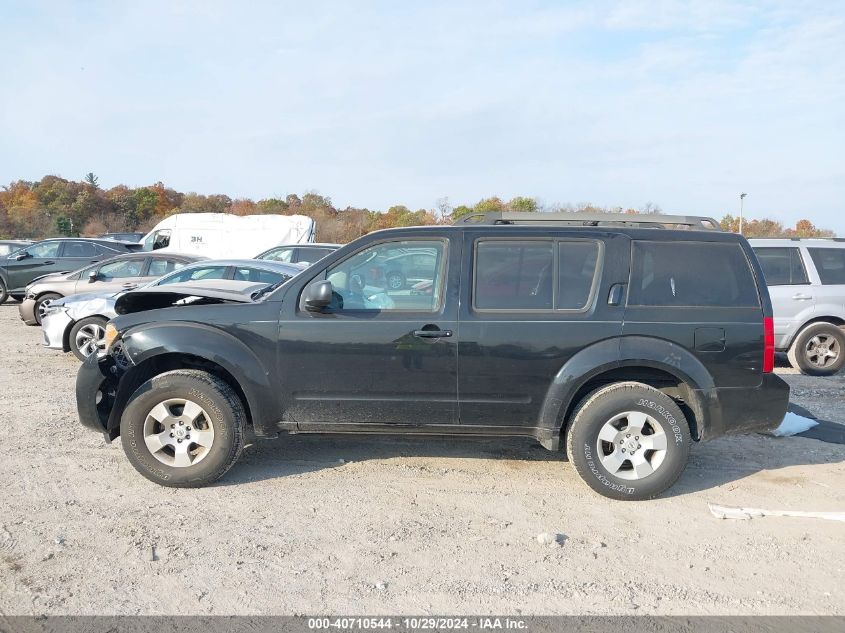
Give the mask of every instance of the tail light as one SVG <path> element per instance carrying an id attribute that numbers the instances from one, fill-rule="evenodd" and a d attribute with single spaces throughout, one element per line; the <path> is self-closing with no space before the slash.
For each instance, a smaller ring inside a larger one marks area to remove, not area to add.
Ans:
<path id="1" fill-rule="evenodd" d="M 763 373 L 772 373 L 774 369 L 775 351 L 775 346 L 774 325 L 772 317 L 764 317 L 763 323 L 764 325 L 764 348 L 763 369 Z"/>

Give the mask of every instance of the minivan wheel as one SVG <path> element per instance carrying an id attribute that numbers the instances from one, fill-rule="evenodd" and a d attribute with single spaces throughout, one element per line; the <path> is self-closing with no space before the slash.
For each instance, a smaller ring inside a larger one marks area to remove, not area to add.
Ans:
<path id="1" fill-rule="evenodd" d="M 34 307 L 34 317 L 37 323 L 40 325 L 43 317 L 51 301 L 61 298 L 61 295 L 54 293 L 46 293 L 37 298 Z"/>
<path id="2" fill-rule="evenodd" d="M 105 328 L 108 322 L 104 317 L 93 316 L 82 319 L 74 324 L 69 335 L 69 345 L 70 349 L 79 360 L 84 361 L 93 353 L 101 353 L 105 347 Z"/>
<path id="3" fill-rule="evenodd" d="M 619 500 L 642 500 L 654 498 L 672 486 L 681 475 L 687 463 L 691 441 L 688 422 L 677 404 L 665 394 L 647 385 L 634 382 L 625 382 L 610 385 L 594 391 L 577 406 L 567 433 L 566 441 L 568 457 L 581 478 L 595 491 L 607 497 Z"/>
<path id="4" fill-rule="evenodd" d="M 195 370 L 175 370 L 155 376 L 140 386 L 132 397 L 123 413 L 120 426 L 122 446 L 130 462 L 141 475 L 158 484 L 171 487 L 200 487 L 212 483 L 224 474 L 234 464 L 243 448 L 246 416 L 242 402 L 233 389 L 224 381 L 206 372 Z"/>
<path id="5" fill-rule="evenodd" d="M 839 327 L 834 324 L 825 322 L 811 324 L 799 333 L 788 352 L 788 357 L 791 365 L 805 375 L 820 376 L 829 376 L 835 374 L 845 366 L 845 332 Z"/>

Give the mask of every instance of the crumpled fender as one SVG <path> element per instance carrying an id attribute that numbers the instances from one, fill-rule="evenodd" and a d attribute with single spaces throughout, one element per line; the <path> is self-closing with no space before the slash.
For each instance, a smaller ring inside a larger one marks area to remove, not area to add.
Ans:
<path id="1" fill-rule="evenodd" d="M 133 365 L 138 366 L 153 358 L 166 354 L 192 355 L 212 362 L 220 366 L 233 376 L 245 394 L 252 421 L 257 430 L 274 421 L 267 417 L 272 415 L 272 391 L 269 378 L 270 373 L 255 353 L 239 339 L 211 325 L 201 323 L 177 322 L 149 323 L 130 328 L 122 337 L 123 350 Z"/>

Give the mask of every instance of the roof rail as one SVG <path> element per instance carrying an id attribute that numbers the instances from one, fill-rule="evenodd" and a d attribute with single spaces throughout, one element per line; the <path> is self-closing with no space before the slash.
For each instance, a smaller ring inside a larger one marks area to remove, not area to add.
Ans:
<path id="1" fill-rule="evenodd" d="M 836 242 L 845 242 L 845 238 L 839 237 L 790 237 L 788 238 L 756 238 L 759 239 L 788 239 L 791 241 L 816 240 L 824 240 Z"/>
<path id="2" fill-rule="evenodd" d="M 721 225 L 711 217 L 653 214 L 591 213 L 569 212 L 481 212 L 467 215 L 455 220 L 454 225 L 493 225 L 510 224 L 543 225 L 566 224 L 574 226 L 625 226 L 645 228 L 677 228 L 691 230 L 704 230 L 721 231 Z"/>

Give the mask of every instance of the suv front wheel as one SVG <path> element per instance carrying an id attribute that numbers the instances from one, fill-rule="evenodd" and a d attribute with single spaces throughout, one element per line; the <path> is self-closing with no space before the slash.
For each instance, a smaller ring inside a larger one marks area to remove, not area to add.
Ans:
<path id="1" fill-rule="evenodd" d="M 682 411 L 672 399 L 658 390 L 644 384 L 633 382 L 624 382 L 606 386 L 593 392 L 581 402 L 574 413 L 566 438 L 567 452 L 569 459 L 582 479 L 595 491 L 607 497 L 619 500 L 644 500 L 656 497 L 674 484 L 682 473 L 687 463 L 691 441 L 688 423 Z"/>
<path id="2" fill-rule="evenodd" d="M 241 400 L 231 386 L 215 376 L 199 370 L 174 370 L 155 376 L 140 386 L 132 397 L 123 413 L 120 426 L 122 446 L 129 460 L 138 472 L 151 481 L 168 487 L 199 487 L 212 483 L 224 474 L 236 461 L 243 447 L 246 416 Z"/>

